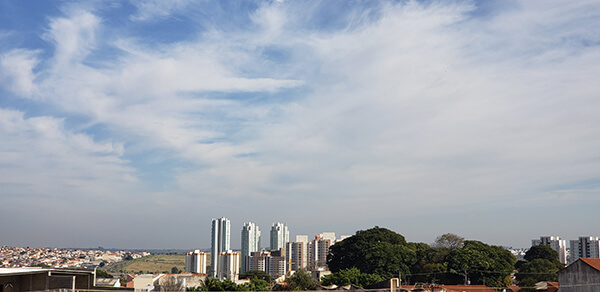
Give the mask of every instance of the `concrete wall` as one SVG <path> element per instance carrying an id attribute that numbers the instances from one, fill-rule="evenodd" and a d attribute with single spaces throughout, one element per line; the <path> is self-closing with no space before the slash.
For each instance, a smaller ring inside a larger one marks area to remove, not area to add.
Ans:
<path id="1" fill-rule="evenodd" d="M 559 292 L 600 292 L 600 271 L 594 269 L 580 259 L 563 270 L 559 272 L 558 279 L 559 277 Z"/>
<path id="2" fill-rule="evenodd" d="M 36 274 L 32 274 L 16 275 L 6 276 L 0 277 L 0 283 L 4 288 L 4 292 L 10 291 L 9 285 L 12 285 L 12 292 L 24 291 L 41 290 L 46 290 L 46 281 L 47 273 L 38 273 Z"/>

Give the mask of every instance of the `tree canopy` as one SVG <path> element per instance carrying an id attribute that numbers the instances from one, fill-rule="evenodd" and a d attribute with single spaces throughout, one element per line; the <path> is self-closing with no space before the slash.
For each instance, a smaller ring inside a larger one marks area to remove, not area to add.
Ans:
<path id="1" fill-rule="evenodd" d="M 317 285 L 317 281 L 313 279 L 311 273 L 303 270 L 304 269 L 298 269 L 292 276 L 288 277 L 285 281 L 287 285 L 285 290 L 303 290 L 301 291 L 310 290 L 314 290 Z"/>
<path id="2" fill-rule="evenodd" d="M 494 287 L 503 287 L 511 284 L 510 275 L 514 269 L 515 257 L 507 250 L 501 247 L 488 245 L 479 241 L 470 241 L 466 240 L 462 248 L 458 248 L 450 252 L 446 259 L 448 271 L 454 275 L 449 284 L 460 284 L 465 282 L 465 279 L 472 284 L 484 284 Z"/>
<path id="3" fill-rule="evenodd" d="M 514 269 L 515 257 L 507 250 L 501 247 L 488 245 L 479 241 L 466 240 L 458 235 L 448 233 L 437 238 L 433 248 L 424 243 L 407 243 L 403 236 L 387 229 L 378 227 L 374 228 L 358 232 L 354 235 L 330 247 L 330 253 L 328 257 L 328 266 L 334 274 L 328 278 L 326 283 L 333 283 L 339 285 L 350 282 L 354 285 L 359 274 L 365 273 L 379 276 L 384 280 L 394 277 L 402 276 L 404 283 L 411 282 L 426 282 L 444 284 L 462 284 L 466 282 L 473 284 L 485 284 L 489 286 L 500 287 L 511 284 L 510 274 Z"/>
<path id="4" fill-rule="evenodd" d="M 331 246 L 327 261 L 328 268 L 334 273 L 344 269 L 350 269 L 354 267 L 364 273 L 371 274 L 376 274 L 386 279 L 393 277 L 397 277 L 400 273 L 410 273 L 410 267 L 416 260 L 416 254 L 414 250 L 410 248 L 403 236 L 385 228 L 375 227 L 370 229 L 356 232 L 356 234 L 346 239 Z"/>
<path id="5" fill-rule="evenodd" d="M 558 260 L 559 258 L 558 253 L 547 245 L 539 245 L 537 246 L 532 246 L 526 253 L 524 257 L 524 261 L 520 261 L 516 266 L 519 272 L 515 276 L 521 287 L 532 287 L 536 283 L 542 281 L 557 281 L 558 277 L 558 272 L 565 266 Z"/>
<path id="6" fill-rule="evenodd" d="M 381 276 L 374 274 L 361 273 L 361 271 L 354 267 L 349 269 L 344 269 L 332 274 L 324 276 L 321 281 L 321 284 L 325 286 L 329 286 L 334 284 L 338 286 L 355 285 L 363 288 L 376 283 L 380 282 L 384 280 Z"/>
<path id="7" fill-rule="evenodd" d="M 265 281 L 269 283 L 273 282 L 272 278 L 269 274 L 264 271 L 256 270 L 252 270 L 242 273 L 240 273 L 238 278 L 241 279 L 260 279 Z"/>
<path id="8" fill-rule="evenodd" d="M 447 233 L 440 236 L 438 236 L 432 246 L 433 248 L 440 249 L 454 249 L 461 248 L 465 245 L 464 244 L 465 239 L 464 238 L 452 233 Z"/>

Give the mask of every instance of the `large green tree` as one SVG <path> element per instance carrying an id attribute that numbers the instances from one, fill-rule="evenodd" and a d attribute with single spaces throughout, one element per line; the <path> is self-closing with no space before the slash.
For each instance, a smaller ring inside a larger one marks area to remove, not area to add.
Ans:
<path id="1" fill-rule="evenodd" d="M 355 267 L 348 269 L 344 269 L 329 275 L 324 276 L 321 281 L 321 284 L 325 286 L 329 286 L 334 284 L 338 286 L 355 285 L 361 287 L 366 287 L 373 284 L 380 282 L 384 280 L 381 276 L 373 274 L 362 273 L 356 268 Z"/>
<path id="2" fill-rule="evenodd" d="M 519 286 L 524 287 L 524 291 L 533 290 L 527 287 L 532 287 L 535 283 L 543 281 L 557 281 L 558 277 L 558 272 L 565 266 L 558 260 L 559 258 L 558 253 L 548 246 L 544 245 L 538 245 L 530 248 L 526 253 L 524 257 L 524 261 L 520 261 L 515 265 L 518 271 L 518 272 L 515 276 L 519 282 Z"/>
<path id="3" fill-rule="evenodd" d="M 311 273 L 303 270 L 299 268 L 292 276 L 288 277 L 285 281 L 287 285 L 286 288 L 288 290 L 300 290 L 304 291 L 309 290 L 314 290 L 317 285 L 317 281 L 313 279 Z"/>
<path id="4" fill-rule="evenodd" d="M 265 281 L 269 283 L 273 283 L 272 277 L 267 273 L 263 271 L 257 270 L 252 270 L 239 274 L 239 279 L 260 279 Z"/>
<path id="5" fill-rule="evenodd" d="M 327 261 L 329 269 L 334 273 L 344 269 L 350 269 L 354 267 L 364 273 L 378 275 L 386 279 L 397 277 L 400 273 L 405 274 L 410 274 L 410 268 L 416 261 L 416 253 L 413 246 L 408 244 L 403 236 L 385 228 L 375 227 L 370 229 L 356 232 L 356 234 L 346 239 L 331 246 Z"/>
<path id="6" fill-rule="evenodd" d="M 447 249 L 451 250 L 463 247 L 465 239 L 464 238 L 452 233 L 446 233 L 436 238 L 435 242 L 433 243 L 432 247 L 438 249 Z"/>
<path id="7" fill-rule="evenodd" d="M 507 250 L 501 247 L 488 245 L 479 241 L 472 241 L 466 240 L 462 248 L 458 248 L 451 251 L 446 258 L 448 277 L 448 284 L 459 284 L 467 281 L 473 284 L 483 284 L 493 287 L 503 287 L 511 284 L 510 275 L 514 269 L 515 257 Z"/>

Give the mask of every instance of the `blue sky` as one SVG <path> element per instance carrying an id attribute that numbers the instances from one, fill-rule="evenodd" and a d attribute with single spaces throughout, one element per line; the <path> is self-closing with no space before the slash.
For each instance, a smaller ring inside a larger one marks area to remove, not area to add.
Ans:
<path id="1" fill-rule="evenodd" d="M 210 218 L 227 217 L 232 221 L 232 247 L 239 247 L 239 231 L 245 221 L 257 222 L 265 235 L 273 222 L 286 222 L 292 235 L 332 231 L 344 235 L 375 226 L 386 227 L 404 235 L 409 241 L 432 243 L 436 236 L 449 232 L 493 244 L 524 247 L 541 235 L 557 235 L 570 240 L 582 235 L 600 236 L 600 145 L 600 4 L 596 1 L 264 1 L 1 1 L 0 6 L 0 229 L 3 245 L 30 246 L 149 248 L 193 248 L 209 246 Z"/>

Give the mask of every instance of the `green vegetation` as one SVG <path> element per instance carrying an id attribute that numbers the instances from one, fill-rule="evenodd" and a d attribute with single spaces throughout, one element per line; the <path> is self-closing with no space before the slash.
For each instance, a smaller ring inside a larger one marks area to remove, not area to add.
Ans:
<path id="1" fill-rule="evenodd" d="M 260 279 L 265 281 L 268 283 L 272 283 L 273 281 L 271 276 L 267 273 L 263 271 L 255 270 L 251 270 L 253 271 L 249 271 L 242 273 L 240 273 L 238 277 L 240 279 Z"/>
<path id="2" fill-rule="evenodd" d="M 96 278 L 113 278 L 113 275 L 103 270 L 97 269 L 96 272 Z"/>
<path id="3" fill-rule="evenodd" d="M 323 277 L 321 281 L 321 285 L 326 286 L 334 285 L 334 284 L 338 286 L 355 285 L 363 288 L 376 283 L 383 281 L 384 280 L 380 275 L 362 273 L 356 268 L 347 269 L 341 270 L 333 274 L 327 275 Z"/>
<path id="4" fill-rule="evenodd" d="M 311 290 L 315 290 L 318 283 L 313 278 L 310 272 L 308 272 L 302 269 L 299 269 L 291 276 L 285 280 L 286 285 L 282 287 L 286 290 L 298 290 L 302 291 Z"/>
<path id="5" fill-rule="evenodd" d="M 437 238 L 433 248 L 423 243 L 412 243 L 406 242 L 403 236 L 387 229 L 378 227 L 358 232 L 353 236 L 333 245 L 330 249 L 327 263 L 330 269 L 334 274 L 327 278 L 327 283 L 358 283 L 357 278 L 363 273 L 370 275 L 378 276 L 384 280 L 401 275 L 404 283 L 426 282 L 452 285 L 469 283 L 474 284 L 483 284 L 493 287 L 504 287 L 511 284 L 510 274 L 514 269 L 515 258 L 509 251 L 497 246 L 491 246 L 481 242 L 465 240 L 461 237 L 453 234 L 445 234 Z"/>
<path id="6" fill-rule="evenodd" d="M 188 286 L 187 291 L 268 291 L 269 284 L 264 280 L 257 278 L 252 278 L 249 283 L 246 283 L 238 285 L 234 282 L 230 280 L 217 280 L 210 278 L 206 278 L 201 286 L 190 288 Z"/>
<path id="7" fill-rule="evenodd" d="M 544 245 L 532 246 L 529 251 L 525 255 L 523 261 L 519 261 L 516 265 L 518 272 L 515 276 L 519 282 L 519 286 L 524 287 L 533 287 L 537 282 L 544 281 L 557 281 L 558 273 L 565 266 L 558 260 L 559 258 L 558 253 L 548 246 Z M 525 288 L 520 291 L 535 291 L 530 288 Z"/>
<path id="8" fill-rule="evenodd" d="M 327 261 L 328 266 L 331 271 L 335 273 L 345 269 L 356 268 L 365 273 L 378 275 L 386 279 L 394 277 L 400 274 L 408 274 L 410 271 L 410 265 L 416 261 L 416 253 L 407 243 L 403 236 L 385 228 L 375 227 L 371 229 L 363 231 L 358 231 L 355 235 L 348 238 L 331 246 Z"/>

